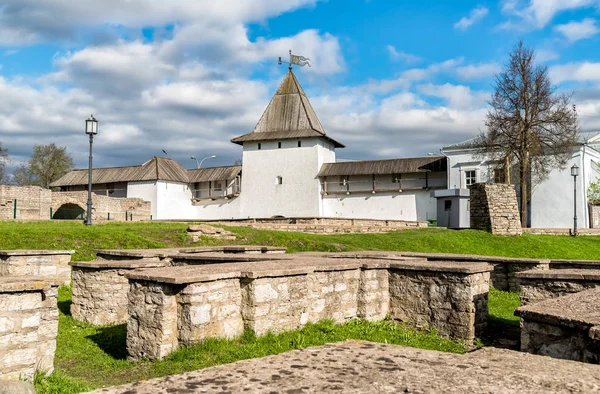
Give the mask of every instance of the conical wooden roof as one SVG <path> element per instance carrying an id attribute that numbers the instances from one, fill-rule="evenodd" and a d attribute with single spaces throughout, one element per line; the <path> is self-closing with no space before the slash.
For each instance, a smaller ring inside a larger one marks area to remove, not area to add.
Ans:
<path id="1" fill-rule="evenodd" d="M 230 141 L 239 144 L 243 144 L 243 142 L 305 138 L 310 137 L 321 137 L 327 139 L 336 147 L 344 147 L 344 145 L 328 137 L 321 124 L 305 93 L 291 69 L 286 75 L 256 126 L 252 132 L 233 139 Z"/>

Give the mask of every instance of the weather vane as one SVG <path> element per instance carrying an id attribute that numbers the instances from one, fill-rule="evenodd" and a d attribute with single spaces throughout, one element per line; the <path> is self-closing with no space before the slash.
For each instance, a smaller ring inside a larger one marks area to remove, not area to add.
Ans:
<path id="1" fill-rule="evenodd" d="M 290 72 L 292 70 L 292 66 L 293 64 L 297 65 L 301 67 L 307 65 L 311 67 L 310 63 L 310 59 L 303 56 L 295 55 L 293 55 L 291 50 L 289 50 L 289 54 L 290 58 L 289 63 L 289 68 Z M 279 57 L 278 64 L 280 65 L 284 63 L 281 57 Z"/>

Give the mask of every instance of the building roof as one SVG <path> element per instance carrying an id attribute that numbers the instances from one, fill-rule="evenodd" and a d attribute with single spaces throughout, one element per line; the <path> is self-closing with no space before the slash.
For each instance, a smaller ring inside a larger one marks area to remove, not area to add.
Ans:
<path id="1" fill-rule="evenodd" d="M 210 181 L 227 180 L 234 179 L 241 173 L 242 169 L 242 165 L 238 165 L 234 166 L 228 166 L 220 167 L 204 168 L 188 170 L 189 178 L 189 183 L 204 182 Z"/>
<path id="2" fill-rule="evenodd" d="M 135 166 L 103 168 L 94 168 L 92 171 L 92 184 L 98 184 L 137 181 L 143 181 L 162 180 L 188 183 L 189 178 L 188 171 L 176 161 L 168 158 L 158 157 L 156 156 L 141 165 Z M 54 187 L 84 185 L 88 184 L 88 169 L 77 169 L 68 173 L 56 181 L 50 184 L 50 187 Z"/>
<path id="3" fill-rule="evenodd" d="M 330 142 L 336 147 L 343 149 L 344 145 L 327 136 L 306 95 L 291 69 L 286 75 L 253 131 L 247 134 L 232 139 L 231 142 L 242 145 L 242 142 L 290 139 L 313 137 L 319 137 L 324 138 Z"/>
<path id="4" fill-rule="evenodd" d="M 449 145 L 443 147 L 442 150 L 450 150 L 471 149 L 476 148 L 477 137 L 473 138 Z M 578 133 L 577 137 L 577 141 L 579 144 L 590 143 L 596 143 L 600 136 L 600 131 L 594 131 L 592 132 L 582 132 Z"/>
<path id="5" fill-rule="evenodd" d="M 445 171 L 447 167 L 446 157 L 442 156 L 427 156 L 429 157 L 408 158 L 381 160 L 358 161 L 331 163 L 323 164 L 319 172 L 318 176 L 339 176 L 362 175 L 373 175 L 393 174 L 410 173 L 434 171 Z"/>

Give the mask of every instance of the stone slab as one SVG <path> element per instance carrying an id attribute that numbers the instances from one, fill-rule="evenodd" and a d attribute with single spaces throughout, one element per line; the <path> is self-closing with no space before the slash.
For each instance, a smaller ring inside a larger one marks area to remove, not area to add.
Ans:
<path id="1" fill-rule="evenodd" d="M 0 276 L 0 293 L 7 293 L 31 291 L 44 290 L 49 289 L 49 288 L 62 285 L 64 281 L 60 278 L 56 278 L 36 276 Z"/>
<path id="2" fill-rule="evenodd" d="M 549 299 L 521 307 L 515 310 L 515 315 L 529 321 L 534 321 L 554 325 L 569 327 L 577 329 L 589 329 L 590 327 L 600 325 L 600 287 L 556 298 Z"/>
<path id="3" fill-rule="evenodd" d="M 499 262 L 517 263 L 521 264 L 526 263 L 537 264 L 541 263 L 544 264 L 548 264 L 552 261 L 549 259 L 519 258 L 500 256 L 490 256 L 466 254 L 435 253 L 407 252 L 401 252 L 401 256 L 428 258 L 426 259 L 432 260 L 465 261 L 479 261 L 493 263 Z"/>
<path id="4" fill-rule="evenodd" d="M 158 267 L 165 267 L 169 263 L 155 260 L 135 259 L 137 260 L 102 260 L 79 262 L 70 262 L 69 265 L 73 267 L 89 268 L 106 269 L 113 269 L 115 268 L 122 269 L 153 268 Z"/>
<path id="5" fill-rule="evenodd" d="M 192 265 L 194 261 L 199 261 L 207 263 L 234 262 L 266 261 L 281 260 L 290 260 L 289 255 L 278 255 L 248 254 L 244 253 L 238 254 L 230 253 L 206 252 L 204 253 L 193 253 L 165 255 L 165 257 L 169 257 L 175 261 L 189 261 Z"/>
<path id="6" fill-rule="evenodd" d="M 600 270 L 596 269 L 553 269 L 549 270 L 529 270 L 520 272 L 515 274 L 517 278 L 528 279 L 548 279 L 559 280 L 563 279 L 576 280 L 581 280 L 600 281 Z"/>
<path id="7" fill-rule="evenodd" d="M 487 263 L 473 262 L 436 261 L 416 262 L 411 261 L 399 262 L 394 261 L 389 263 L 390 269 L 396 269 L 416 271 L 444 272 L 453 273 L 459 273 L 470 274 L 493 271 L 493 266 Z"/>
<path id="8" fill-rule="evenodd" d="M 0 250 L 0 256 L 25 256 L 48 255 L 60 255 L 67 254 L 71 255 L 76 252 L 73 250 Z"/>
<path id="9" fill-rule="evenodd" d="M 226 246 L 207 246 L 191 248 L 167 248 L 145 249 L 108 249 L 96 250 L 96 254 L 104 258 L 117 257 L 150 258 L 153 257 L 164 257 L 182 254 L 209 253 L 259 253 L 263 254 L 278 253 L 285 253 L 286 248 L 255 245 L 228 245 Z"/>
<path id="10" fill-rule="evenodd" d="M 324 393 L 333 392 L 356 393 L 478 393 L 535 394 L 560 393 L 590 393 L 600 391 L 600 366 L 555 359 L 502 349 L 486 348 L 462 355 L 361 341 L 348 341 L 339 343 L 293 351 L 257 359 L 252 359 L 183 374 L 101 389 L 93 393 L 122 393 L 135 394 L 176 392 L 231 393 L 247 392 L 252 393 Z"/>

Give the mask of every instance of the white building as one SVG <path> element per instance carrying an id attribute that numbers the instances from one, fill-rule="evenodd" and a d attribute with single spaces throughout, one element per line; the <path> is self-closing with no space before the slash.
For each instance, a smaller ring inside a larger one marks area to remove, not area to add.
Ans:
<path id="1" fill-rule="evenodd" d="M 569 169 L 574 165 L 578 165 L 580 174 L 577 178 L 577 196 L 576 200 L 578 216 L 578 226 L 582 228 L 590 228 L 588 199 L 586 192 L 591 182 L 595 182 L 600 174 L 598 164 L 600 160 L 600 132 L 580 133 L 577 145 L 573 147 L 566 168 L 562 170 L 556 169 L 552 170 L 544 181 L 533 187 L 529 209 L 529 226 L 535 228 L 569 228 L 573 226 L 574 206 L 574 180 Z M 448 159 L 448 187 L 452 189 L 463 189 L 476 182 L 504 182 L 504 171 L 493 170 L 497 165 L 485 158 L 481 158 L 475 155 L 475 150 L 472 146 L 473 140 L 468 140 L 460 143 L 444 147 L 441 151 Z"/>
<path id="2" fill-rule="evenodd" d="M 291 70 L 285 77 L 253 131 L 231 141 L 242 146 L 242 166 L 221 167 L 187 170 L 174 160 L 156 157 L 139 166 L 93 169 L 93 192 L 119 197 L 139 197 L 151 202 L 153 219 L 183 219 L 196 220 L 285 217 L 329 217 L 404 220 L 427 220 L 436 218 L 436 200 L 430 197 L 430 189 L 446 189 L 446 158 L 442 156 L 336 163 L 336 149 L 345 146 L 326 134 L 301 86 Z M 87 188 L 88 170 L 74 170 L 51 185 L 66 190 L 83 190 Z"/>

